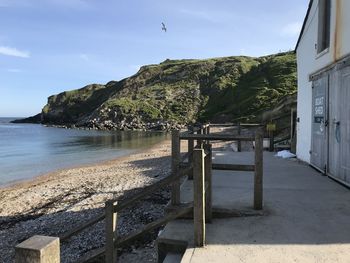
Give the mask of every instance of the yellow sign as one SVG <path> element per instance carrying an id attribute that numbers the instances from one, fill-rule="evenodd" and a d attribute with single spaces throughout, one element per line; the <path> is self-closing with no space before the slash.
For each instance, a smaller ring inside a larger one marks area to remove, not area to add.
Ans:
<path id="1" fill-rule="evenodd" d="M 267 131 L 275 131 L 276 129 L 276 124 L 270 123 L 269 124 L 268 123 L 266 127 Z"/>

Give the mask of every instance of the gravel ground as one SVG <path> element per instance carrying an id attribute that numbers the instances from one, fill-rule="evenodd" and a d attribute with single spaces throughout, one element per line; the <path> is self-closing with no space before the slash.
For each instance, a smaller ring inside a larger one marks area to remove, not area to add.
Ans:
<path id="1" fill-rule="evenodd" d="M 26 239 L 37 234 L 43 235 L 58 236 L 93 217 L 104 212 L 104 202 L 108 199 L 113 198 L 124 199 L 136 192 L 141 188 L 169 175 L 170 171 L 170 141 L 164 141 L 150 149 L 125 157 L 95 165 L 63 170 L 39 177 L 30 182 L 20 183 L 10 187 L 0 189 L 0 262 L 6 263 L 14 261 L 14 246 Z M 169 189 L 161 189 L 134 206 L 124 210 L 118 217 L 118 233 L 123 235 L 163 216 L 164 208 L 170 198 Z M 94 248 L 102 247 L 104 243 L 104 220 L 66 241 L 61 243 L 61 262 L 74 262 L 85 253 Z M 119 251 L 119 262 L 156 262 L 156 253 L 154 245 L 154 241 L 159 231 L 155 231 L 138 242 Z"/>

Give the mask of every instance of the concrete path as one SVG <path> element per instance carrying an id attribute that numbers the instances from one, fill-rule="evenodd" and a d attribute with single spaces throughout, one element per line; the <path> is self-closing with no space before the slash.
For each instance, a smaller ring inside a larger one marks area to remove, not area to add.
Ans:
<path id="1" fill-rule="evenodd" d="M 313 262 L 350 262 L 350 190 L 322 175 L 308 166 L 295 160 L 282 160 L 266 152 L 264 156 L 264 215 L 260 216 L 219 219 L 214 219 L 212 224 L 207 224 L 207 244 L 205 248 L 193 248 L 193 226 L 191 220 L 177 220 L 168 224 L 159 239 L 174 239 L 188 242 L 188 247 L 181 262 L 261 262 L 298 262 L 302 263 Z M 253 173 L 245 172 L 215 171 L 213 177 L 213 206 L 238 209 L 239 210 L 252 210 L 253 198 Z M 228 152 L 213 152 L 214 163 L 238 163 L 246 164 L 253 163 L 253 152 L 236 153 Z M 192 199 L 191 185 L 187 181 L 182 190 L 183 200 L 188 200 Z"/>

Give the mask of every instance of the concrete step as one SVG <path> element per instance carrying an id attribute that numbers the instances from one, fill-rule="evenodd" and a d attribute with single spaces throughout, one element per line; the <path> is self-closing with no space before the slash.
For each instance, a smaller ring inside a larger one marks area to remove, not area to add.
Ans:
<path id="1" fill-rule="evenodd" d="M 187 248 L 188 244 L 187 240 L 176 239 L 176 237 L 172 237 L 168 238 L 169 235 L 164 236 L 164 230 L 160 235 L 157 240 L 158 259 L 158 263 L 166 262 L 169 263 L 177 263 L 181 262 L 182 257 Z"/>
<path id="2" fill-rule="evenodd" d="M 166 256 L 163 262 L 164 263 L 180 263 L 183 255 L 184 254 L 180 253 L 169 252 Z"/>

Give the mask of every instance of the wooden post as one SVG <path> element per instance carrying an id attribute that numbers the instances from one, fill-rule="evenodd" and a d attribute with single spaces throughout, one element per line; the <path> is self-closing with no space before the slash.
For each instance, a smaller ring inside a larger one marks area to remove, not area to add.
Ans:
<path id="1" fill-rule="evenodd" d="M 60 245 L 59 238 L 55 237 L 43 236 L 36 235 L 18 244 L 15 248 L 15 263 L 60 263 Z"/>
<path id="2" fill-rule="evenodd" d="M 270 132 L 269 130 L 270 140 L 269 147 L 269 151 L 272 152 L 274 151 L 274 132 L 272 129 Z"/>
<path id="3" fill-rule="evenodd" d="M 295 154 L 296 152 L 296 128 L 296 113 L 295 109 L 291 109 L 291 132 L 290 130 L 291 136 L 291 152 Z"/>
<path id="4" fill-rule="evenodd" d="M 241 142 L 239 139 L 237 143 L 237 148 L 238 152 L 241 152 Z M 238 127 L 237 128 L 238 130 L 237 131 L 239 137 L 241 134 L 241 125 L 242 124 L 238 123 Z"/>
<path id="5" fill-rule="evenodd" d="M 291 109 L 290 122 L 290 137 L 291 144 L 292 146 L 292 142 L 294 133 L 294 119 L 293 114 L 294 116 L 294 111 L 295 110 Z"/>
<path id="6" fill-rule="evenodd" d="M 206 218 L 206 222 L 211 223 L 212 219 L 212 144 L 208 144 L 204 146 L 206 151 L 207 149 L 208 153 L 205 157 L 205 180 L 206 184 L 205 191 L 205 206 Z"/>
<path id="7" fill-rule="evenodd" d="M 105 211 L 106 215 L 105 222 L 106 242 L 105 247 L 105 262 L 108 263 L 113 263 L 117 262 L 117 250 L 115 246 L 114 246 L 116 238 L 117 238 L 117 213 L 114 212 L 114 206 L 117 205 L 117 202 L 112 200 L 108 200 L 105 204 Z"/>
<path id="8" fill-rule="evenodd" d="M 178 130 L 173 130 L 172 133 L 172 164 L 171 162 L 172 175 L 177 175 L 177 174 L 179 170 L 179 165 L 181 156 L 180 155 L 180 140 L 179 135 L 180 137 L 180 131 Z M 172 205 L 179 205 L 180 203 L 180 180 L 181 179 L 177 180 L 172 183 L 171 202 Z"/>
<path id="9" fill-rule="evenodd" d="M 188 162 L 190 167 L 193 163 L 193 153 L 194 145 L 194 141 L 193 139 L 189 139 L 188 142 Z M 188 179 L 191 180 L 193 179 L 193 172 L 192 172 L 188 174 Z M 193 126 L 190 126 L 189 129 L 189 133 L 192 134 L 193 134 Z"/>
<path id="10" fill-rule="evenodd" d="M 255 166 L 254 187 L 254 209 L 257 210 L 261 210 L 263 207 L 263 138 L 261 129 L 260 129 L 256 131 L 255 140 Z"/>
<path id="11" fill-rule="evenodd" d="M 205 134 L 209 134 L 210 132 L 210 127 L 208 123 L 206 124 L 204 125 L 206 125 L 205 128 Z"/>
<path id="12" fill-rule="evenodd" d="M 193 170 L 194 178 L 193 182 L 194 204 L 194 242 L 196 247 L 203 247 L 205 243 L 205 178 L 204 171 L 205 173 L 204 164 L 204 149 L 194 149 L 194 157 Z"/>
<path id="13" fill-rule="evenodd" d="M 205 134 L 210 134 L 210 125 L 209 124 L 205 124 L 207 125 L 206 128 Z M 207 139 L 206 144 L 209 144 L 211 142 L 208 140 Z"/>
<path id="14" fill-rule="evenodd" d="M 197 147 L 202 148 L 203 144 L 202 140 L 197 140 Z M 198 135 L 202 134 L 202 127 L 200 127 L 200 128 L 197 132 L 197 134 L 200 134 Z"/>

